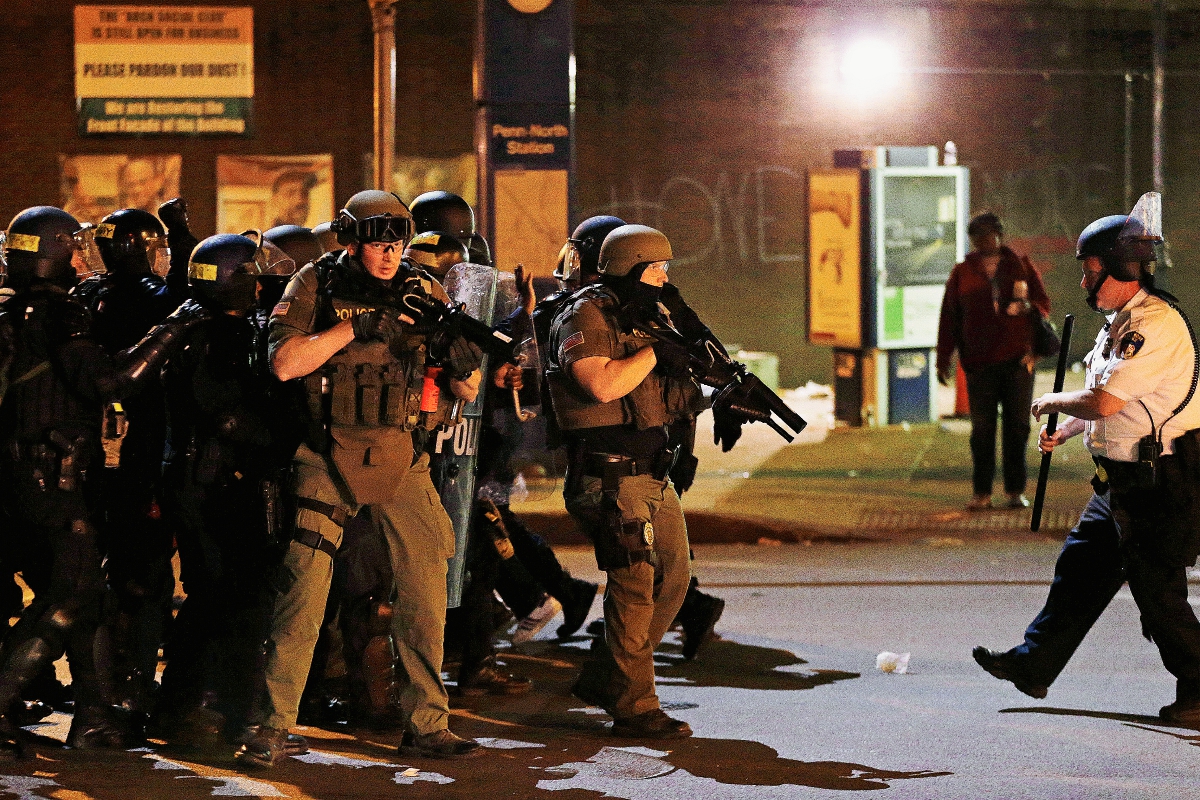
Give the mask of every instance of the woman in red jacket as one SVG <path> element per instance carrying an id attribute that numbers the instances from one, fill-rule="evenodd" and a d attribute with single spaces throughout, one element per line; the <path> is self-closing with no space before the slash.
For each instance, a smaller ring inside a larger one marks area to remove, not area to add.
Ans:
<path id="1" fill-rule="evenodd" d="M 1040 277 L 1029 261 L 1002 244 L 1003 227 L 996 214 L 986 213 L 974 217 L 967 228 L 973 248 L 962 263 L 956 265 L 948 278 L 940 315 L 936 373 L 943 386 L 950 383 L 952 354 L 957 350 L 966 378 L 972 426 L 970 441 L 973 464 L 973 496 L 967 505 L 968 510 L 982 510 L 992 507 L 992 487 L 995 470 L 995 444 L 998 406 L 1002 411 L 1002 453 L 1004 485 L 1008 508 L 1022 508 L 1029 505 L 1023 494 L 1027 480 L 1025 453 L 1030 429 L 1030 408 L 1036 359 L 1033 353 L 1034 326 L 1050 314 L 1050 304 Z"/>

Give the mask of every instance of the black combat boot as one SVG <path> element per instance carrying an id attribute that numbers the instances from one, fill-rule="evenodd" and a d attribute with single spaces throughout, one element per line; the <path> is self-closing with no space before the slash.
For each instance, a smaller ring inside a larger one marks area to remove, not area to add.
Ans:
<path id="1" fill-rule="evenodd" d="M 685 660 L 693 660 L 699 649 L 712 635 L 713 631 L 723 612 L 726 603 L 723 599 L 704 593 L 698 589 L 698 580 L 692 576 L 684 602 L 674 622 L 682 627 L 683 635 L 682 654 Z"/>
<path id="2" fill-rule="evenodd" d="M 499 666 L 494 656 L 488 658 L 477 667 L 472 669 L 460 669 L 456 687 L 453 694 L 470 697 L 487 695 L 514 696 L 526 694 L 532 688 L 532 682 L 527 677 L 519 676 L 509 673 Z"/>
<path id="3" fill-rule="evenodd" d="M 590 610 L 598 590 L 598 585 L 581 579 L 572 578 L 566 584 L 560 598 L 564 619 L 564 623 L 559 626 L 556 631 L 558 638 L 565 638 L 573 635 L 582 627 Z"/>

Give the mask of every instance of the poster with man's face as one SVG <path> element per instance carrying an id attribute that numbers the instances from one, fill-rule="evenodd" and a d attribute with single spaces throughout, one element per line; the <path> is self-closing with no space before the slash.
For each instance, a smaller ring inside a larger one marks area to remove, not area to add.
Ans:
<path id="1" fill-rule="evenodd" d="M 217 156 L 217 231 L 223 233 L 238 233 L 252 229 L 265 230 L 281 225 L 297 225 L 310 228 L 331 220 L 334 212 L 332 154 L 297 156 L 243 156 L 221 155 Z"/>
<path id="2" fill-rule="evenodd" d="M 138 208 L 154 214 L 162 203 L 180 195 L 181 155 L 59 155 L 61 207 L 81 222 L 97 223 L 106 215 L 119 209 Z"/>

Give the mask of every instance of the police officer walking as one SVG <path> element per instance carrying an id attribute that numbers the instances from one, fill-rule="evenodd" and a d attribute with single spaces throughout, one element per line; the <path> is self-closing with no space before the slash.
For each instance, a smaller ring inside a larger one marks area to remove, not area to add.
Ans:
<path id="1" fill-rule="evenodd" d="M 649 738 L 680 738 L 692 734 L 689 725 L 662 712 L 654 688 L 653 653 L 681 607 L 689 582 L 689 545 L 679 498 L 668 479 L 677 452 L 668 445 L 668 426 L 678 418 L 702 407 L 702 396 L 683 359 L 631 328 L 624 319 L 662 314 L 658 303 L 673 250 L 663 233 L 641 225 L 623 225 L 605 237 L 599 256 L 600 282 L 576 292 L 552 323 L 547 377 L 557 423 L 567 441 L 569 458 L 564 494 L 567 509 L 594 544 L 598 566 L 608 574 L 604 600 L 605 638 L 594 643 L 596 651 L 573 688 L 575 695 L 608 711 L 614 718 L 613 734 Z"/>
<path id="2" fill-rule="evenodd" d="M 313 423 L 308 439 L 297 451 L 293 466 L 298 509 L 295 532 L 273 587 L 277 593 L 267 646 L 265 699 L 252 721 L 262 725 L 237 754 L 247 762 L 269 767 L 284 750 L 287 730 L 295 721 L 331 583 L 334 559 L 346 520 L 367 505 L 387 539 L 398 598 L 391 624 L 405 684 L 399 696 L 407 725 L 400 751 L 410 754 L 454 758 L 476 754 L 479 745 L 449 732 L 447 693 L 440 677 L 446 602 L 447 559 L 454 550 L 452 527 L 430 481 L 423 443 L 429 432 L 446 421 L 451 399 L 471 400 L 479 388 L 481 351 L 461 338 L 449 342 L 444 352 L 431 353 L 422 316 L 403 304 L 405 297 L 447 299 L 440 285 L 424 274 L 400 265 L 403 246 L 412 234 L 412 215 L 392 193 L 370 190 L 353 195 L 332 225 L 346 249 L 301 269 L 289 284 L 269 323 L 271 368 L 281 380 L 304 379 Z M 443 370 L 426 370 L 436 360 Z"/>
<path id="3" fill-rule="evenodd" d="M 985 670 L 1034 698 L 1042 698 L 1102 612 L 1126 580 L 1139 609 L 1144 633 L 1158 648 L 1164 665 L 1176 678 L 1176 699 L 1159 712 L 1165 721 L 1200 724 L 1200 625 L 1188 601 L 1186 566 L 1193 563 L 1200 549 L 1195 506 L 1195 477 L 1200 469 L 1200 451 L 1196 438 L 1200 422 L 1200 403 L 1194 402 L 1198 362 L 1194 333 L 1173 297 L 1154 288 L 1154 241 L 1161 241 L 1161 226 L 1157 222 L 1157 194 L 1145 195 L 1132 215 L 1113 215 L 1094 221 L 1079 236 L 1077 252 L 1089 305 L 1107 318 L 1086 361 L 1086 385 L 1082 391 L 1045 394 L 1032 403 L 1034 417 L 1055 412 L 1069 415 L 1050 436 L 1043 427 L 1038 447 L 1046 453 L 1080 433 L 1098 468 L 1092 482 L 1095 492 L 1061 550 L 1046 605 L 1026 630 L 1024 643 L 1000 654 L 977 646 L 972 655 Z"/>

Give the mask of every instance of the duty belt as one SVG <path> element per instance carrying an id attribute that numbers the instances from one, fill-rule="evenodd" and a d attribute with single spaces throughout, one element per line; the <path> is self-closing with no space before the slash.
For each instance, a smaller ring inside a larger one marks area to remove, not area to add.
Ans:
<path id="1" fill-rule="evenodd" d="M 674 465 L 678 452 L 678 447 L 664 449 L 654 457 L 643 459 L 634 459 L 624 455 L 599 452 L 589 452 L 584 454 L 583 463 L 583 473 L 601 479 L 602 485 L 606 491 L 615 490 L 617 484 L 621 478 L 645 474 L 649 474 L 656 480 L 664 480 Z"/>

